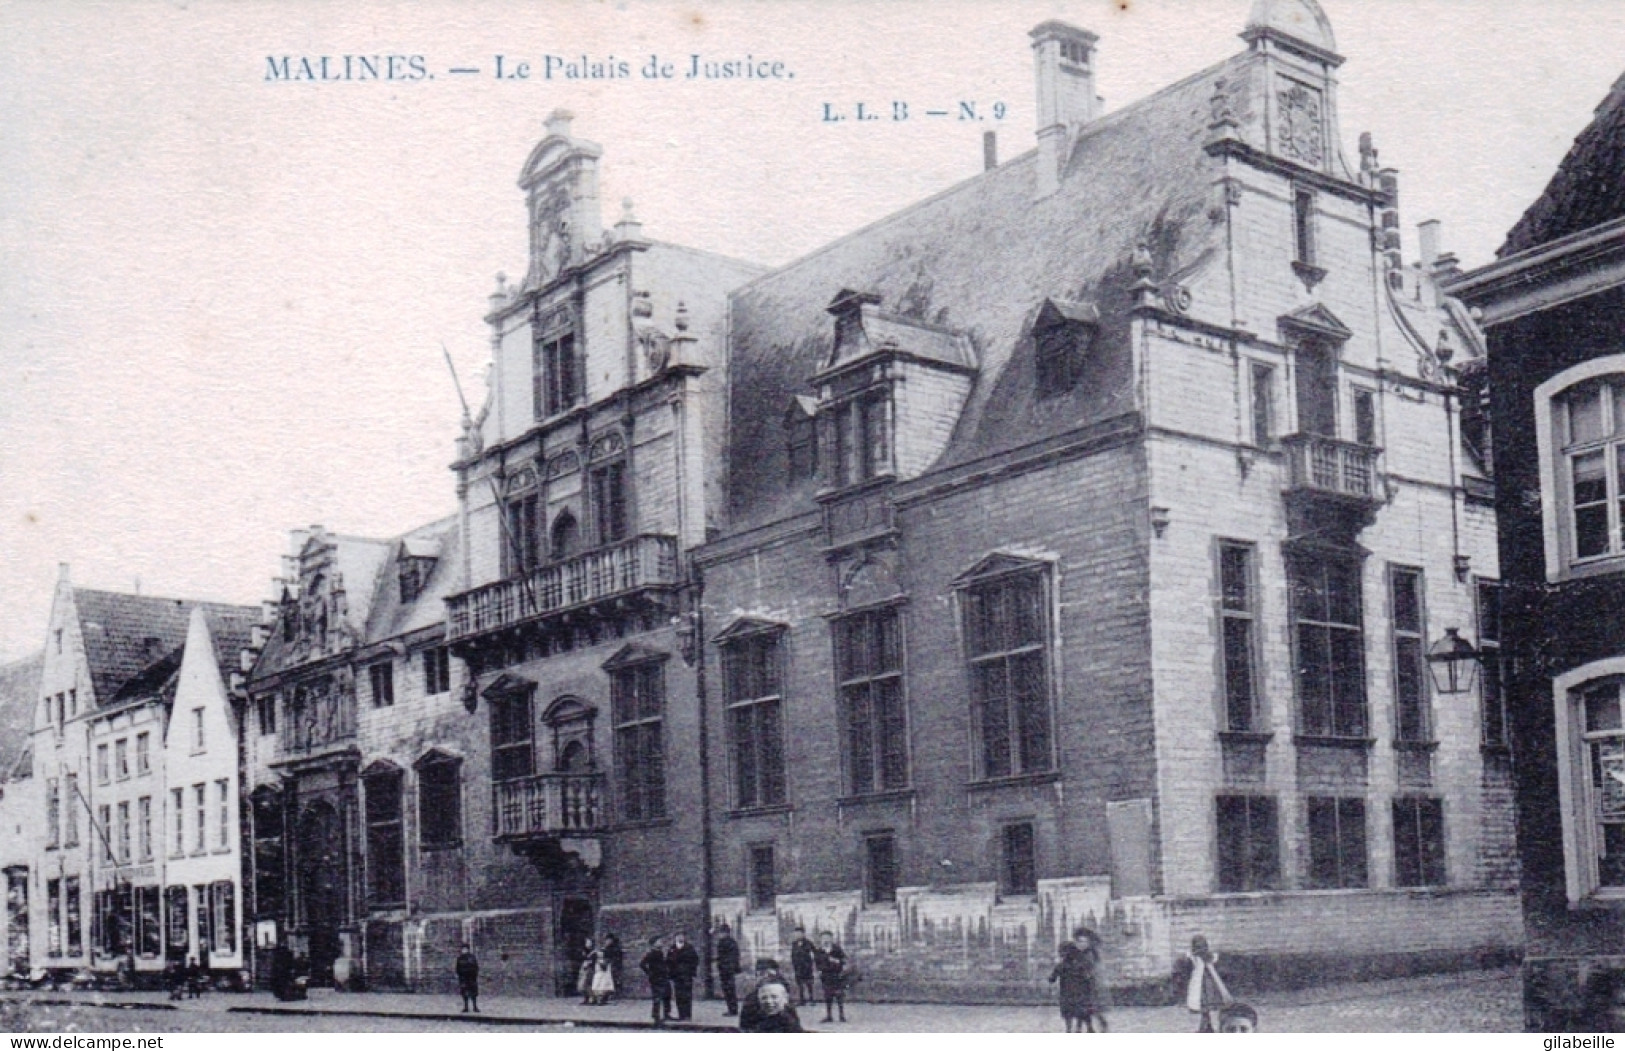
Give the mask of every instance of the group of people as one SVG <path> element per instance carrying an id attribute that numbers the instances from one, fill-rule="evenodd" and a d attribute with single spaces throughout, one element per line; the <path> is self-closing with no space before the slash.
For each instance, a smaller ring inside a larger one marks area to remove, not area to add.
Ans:
<path id="1" fill-rule="evenodd" d="M 198 998 L 208 988 L 209 970 L 205 965 L 200 964 L 197 957 L 187 957 L 183 964 L 179 958 L 172 957 L 165 968 L 165 980 L 170 1000 L 180 1000 L 184 998 Z"/>
<path id="2" fill-rule="evenodd" d="M 611 933 L 605 935 L 602 944 L 596 947 L 591 939 L 587 939 L 582 950 L 583 956 L 576 969 L 576 989 L 583 997 L 582 1004 L 600 1006 L 610 1003 L 623 983 L 624 952 L 618 937 Z"/>
<path id="3" fill-rule="evenodd" d="M 1101 974 L 1101 938 L 1088 925 L 1074 929 L 1072 939 L 1060 946 L 1058 960 L 1048 980 L 1059 985 L 1058 1005 L 1068 1032 L 1106 1032 L 1107 985 Z M 1187 1009 L 1198 1016 L 1198 1033 L 1251 1029 L 1258 1021 L 1252 1008 L 1235 1001 L 1217 969 L 1218 954 L 1212 951 L 1204 935 L 1193 936 L 1190 950 L 1175 966 L 1175 988 L 1183 991 Z"/>

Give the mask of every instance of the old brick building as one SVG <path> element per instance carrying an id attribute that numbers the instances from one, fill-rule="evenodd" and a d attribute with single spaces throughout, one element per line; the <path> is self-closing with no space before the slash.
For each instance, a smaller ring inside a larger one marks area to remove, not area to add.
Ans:
<path id="1" fill-rule="evenodd" d="M 1440 966 L 1513 950 L 1519 940 L 1506 731 L 1496 680 L 1448 658 L 1493 608 L 1498 559 L 1479 415 L 1465 410 L 1458 379 L 1481 352 L 1472 326 L 1434 282 L 1453 265 L 1428 227 L 1420 265 L 1399 257 L 1397 177 L 1363 135 L 1357 158 L 1345 155 L 1333 32 L 1314 0 L 1259 0 L 1235 56 L 1105 116 L 1094 87 L 1095 35 L 1056 21 L 1035 28 L 1038 148 L 744 285 L 730 299 L 727 507 L 723 535 L 700 550 L 715 917 L 731 921 L 751 953 L 782 955 L 795 927 L 831 930 L 862 963 L 869 995 L 1026 998 L 1041 989 L 1058 940 L 1083 919 L 1099 925 L 1114 985 L 1157 985 L 1194 933 L 1207 934 L 1238 979 L 1311 980 L 1360 969 Z"/>
<path id="2" fill-rule="evenodd" d="M 267 946 L 281 938 L 310 958 L 317 979 L 363 976 L 375 986 L 449 985 L 459 944 L 472 942 L 487 985 L 514 991 L 570 990 L 587 940 L 613 930 L 627 945 L 683 927 L 696 939 L 704 929 L 702 742 L 684 555 L 719 521 L 725 295 L 760 268 L 645 238 L 629 207 L 610 231 L 601 226 L 597 188 L 598 145 L 571 137 L 569 114 L 555 113 L 520 174 L 529 214 L 529 271 L 517 286 L 500 277 L 487 314 L 492 331 L 488 401 L 465 422 L 456 470 L 459 513 L 390 542 L 312 533 L 299 535 L 271 635 L 247 685 L 258 726 L 252 737 L 255 911 Z"/>
<path id="3" fill-rule="evenodd" d="M 1526 1025 L 1536 1032 L 1618 1030 L 1625 983 L 1621 903 L 1625 903 L 1625 796 L 1625 739 L 1621 738 L 1620 687 L 1625 678 L 1625 527 L 1621 520 L 1621 485 L 1625 483 L 1625 343 L 1620 334 L 1625 292 L 1625 87 L 1623 77 L 1599 106 L 1544 193 L 1509 234 L 1497 261 L 1463 276 L 1450 289 L 1480 311 L 1487 338 L 1502 560 L 1507 587 L 1501 618 L 1506 687 L 1517 750 L 1517 799 L 1523 899 L 1528 943 L 1524 968 Z"/>

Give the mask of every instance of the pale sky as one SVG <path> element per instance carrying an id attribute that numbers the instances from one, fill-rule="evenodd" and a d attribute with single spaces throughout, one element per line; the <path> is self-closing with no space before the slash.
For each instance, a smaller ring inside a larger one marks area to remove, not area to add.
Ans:
<path id="1" fill-rule="evenodd" d="M 451 457 L 459 410 L 439 349 L 448 346 L 473 401 L 481 400 L 488 338 L 481 319 L 496 271 L 523 275 L 526 239 L 518 172 L 554 107 L 575 111 L 575 134 L 600 143 L 605 224 L 630 196 L 648 236 L 776 265 L 979 171 L 982 130 L 997 129 L 1001 158 L 1030 150 L 1034 131 L 1029 27 L 1059 17 L 1099 33 L 1099 86 L 1110 111 L 1236 52 L 1251 0 L 955 0 L 554 3 L 0 2 L 0 660 L 40 647 L 59 562 L 84 586 L 249 603 L 268 597 L 289 530 L 318 523 L 342 532 L 389 537 L 455 509 Z M 1625 64 L 1625 5 L 1609 0 L 1324 0 L 1342 55 L 1340 107 L 1345 152 L 1369 129 L 1385 163 L 1398 169 L 1408 259 L 1418 221 L 1442 219 L 1444 244 L 1469 267 L 1483 263 L 1538 192 Z M 267 56 L 420 55 L 434 78 L 415 82 L 267 83 Z M 648 81 L 637 75 L 652 53 L 683 65 L 693 55 L 782 61 L 794 79 L 720 82 Z M 901 99 L 912 111 L 1004 103 L 1003 121 L 821 122 L 822 105 L 886 107 Z M 631 77 L 592 81 L 542 77 L 548 54 L 565 63 L 627 61 Z M 497 54 L 532 65 L 530 80 L 495 81 Z"/>

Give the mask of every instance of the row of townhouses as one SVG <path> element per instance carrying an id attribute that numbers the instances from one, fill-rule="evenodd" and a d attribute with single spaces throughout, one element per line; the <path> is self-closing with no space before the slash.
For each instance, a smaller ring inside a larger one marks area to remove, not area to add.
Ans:
<path id="1" fill-rule="evenodd" d="M 705 932 L 727 920 L 750 956 L 784 956 L 796 928 L 832 931 L 864 969 L 867 995 L 994 999 L 1038 996 L 1060 940 L 1080 921 L 1099 929 L 1114 986 L 1161 988 L 1192 934 L 1206 934 L 1240 981 L 1440 966 L 1513 954 L 1521 942 L 1507 715 L 1499 670 L 1499 576 L 1479 332 L 1438 283 L 1458 271 L 1426 224 L 1419 263 L 1400 256 L 1399 178 L 1364 134 L 1351 156 L 1337 114 L 1339 52 L 1314 0 L 1259 0 L 1234 56 L 1108 114 L 1095 90 L 1096 35 L 1057 21 L 1034 28 L 1037 145 L 949 189 L 774 271 L 648 238 L 630 210 L 606 229 L 597 193 L 601 151 L 557 112 L 522 168 L 530 265 L 491 294 L 489 397 L 462 425 L 453 516 L 389 540 L 299 531 L 277 591 L 255 619 L 244 611 L 61 589 L 32 738 L 39 844 L 7 870 L 26 896 L 34 964 L 157 967 L 172 951 L 266 974 L 269 950 L 289 945 L 319 980 L 378 988 L 446 986 L 465 941 L 499 990 L 569 990 L 588 938 Z"/>

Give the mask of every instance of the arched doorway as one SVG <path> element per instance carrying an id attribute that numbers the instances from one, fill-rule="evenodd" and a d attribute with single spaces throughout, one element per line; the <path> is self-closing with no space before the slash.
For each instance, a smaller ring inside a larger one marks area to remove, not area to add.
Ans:
<path id="1" fill-rule="evenodd" d="M 297 864 L 304 923 L 309 939 L 309 955 L 312 982 L 331 983 L 334 963 L 341 953 L 340 930 L 345 910 L 345 864 L 342 822 L 336 808 L 326 800 L 316 800 L 304 807 L 299 823 Z"/>

